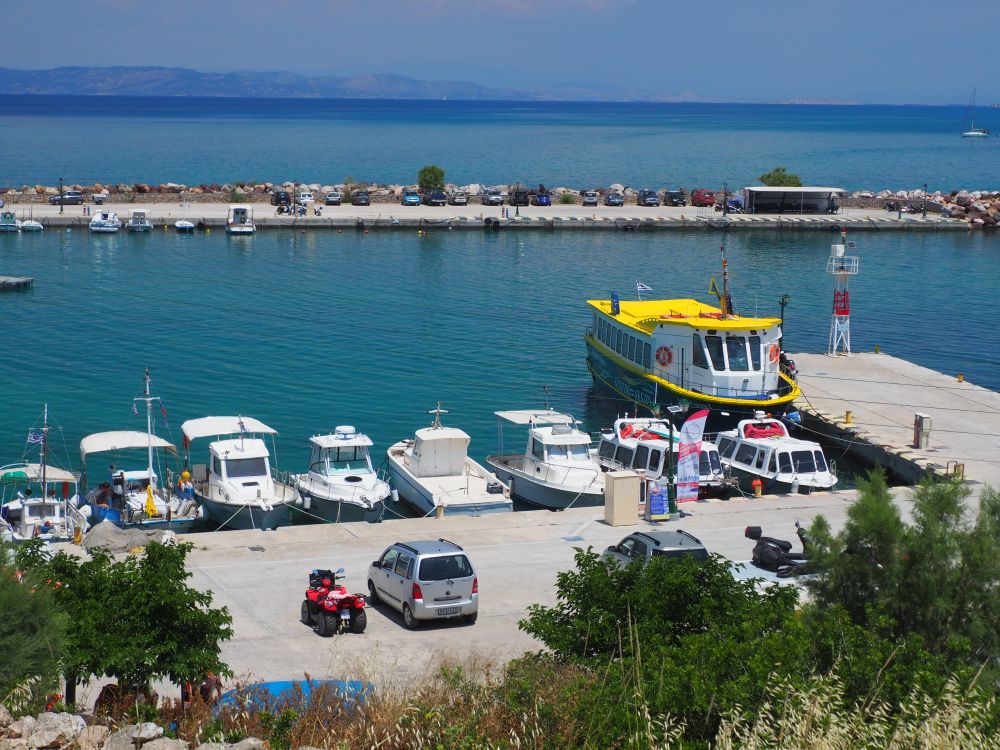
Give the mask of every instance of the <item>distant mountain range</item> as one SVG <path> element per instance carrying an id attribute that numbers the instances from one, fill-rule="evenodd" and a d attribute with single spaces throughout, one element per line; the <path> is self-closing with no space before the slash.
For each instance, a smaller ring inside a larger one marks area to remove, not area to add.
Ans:
<path id="1" fill-rule="evenodd" d="M 151 96 L 413 99 L 591 101 L 693 101 L 691 96 L 674 97 L 643 90 L 611 89 L 583 86 L 550 87 L 528 90 L 487 87 L 465 81 L 424 81 L 394 74 L 372 74 L 344 77 L 331 75 L 310 77 L 295 73 L 240 71 L 228 73 L 207 73 L 185 68 L 116 66 L 112 67 L 65 67 L 43 70 L 25 70 L 0 68 L 0 93 L 47 95 L 112 95 Z"/>

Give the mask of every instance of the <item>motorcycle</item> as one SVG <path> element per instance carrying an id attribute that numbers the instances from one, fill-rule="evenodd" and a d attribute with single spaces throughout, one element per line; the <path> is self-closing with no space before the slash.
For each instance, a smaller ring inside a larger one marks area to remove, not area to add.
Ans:
<path id="1" fill-rule="evenodd" d="M 800 553 L 791 552 L 792 542 L 762 535 L 761 527 L 757 526 L 746 527 L 744 536 L 756 542 L 752 554 L 752 562 L 755 566 L 767 571 L 776 573 L 779 578 L 785 578 L 800 575 L 811 572 L 808 565 L 809 555 L 809 543 L 805 532 L 800 523 L 795 522 L 796 533 L 804 550 Z"/>
<path id="2" fill-rule="evenodd" d="M 309 585 L 300 609 L 300 621 L 311 627 L 322 637 L 329 637 L 346 629 L 355 634 L 363 633 L 367 623 L 365 595 L 360 593 L 348 593 L 346 587 L 336 582 L 344 577 L 344 568 L 339 568 L 335 571 L 313 569 L 309 575 Z"/>

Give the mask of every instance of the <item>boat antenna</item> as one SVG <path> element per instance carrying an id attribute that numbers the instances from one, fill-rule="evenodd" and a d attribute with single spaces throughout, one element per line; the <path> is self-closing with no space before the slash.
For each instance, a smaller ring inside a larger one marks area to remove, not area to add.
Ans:
<path id="1" fill-rule="evenodd" d="M 434 414 L 435 418 L 432 426 L 434 429 L 438 429 L 442 428 L 442 425 L 440 419 L 441 414 L 446 414 L 450 411 L 441 409 L 442 401 L 436 401 L 437 406 L 436 409 L 428 411 L 428 414 Z"/>
<path id="2" fill-rule="evenodd" d="M 729 303 L 730 295 L 728 271 L 728 264 L 725 252 L 726 252 L 725 243 L 720 246 L 722 267 L 723 285 L 722 297 L 720 301 L 722 318 L 727 318 L 730 314 L 730 307 Z"/>
<path id="3" fill-rule="evenodd" d="M 550 412 L 549 393 L 549 384 L 543 385 L 543 389 L 545 396 L 545 410 Z"/>
<path id="4" fill-rule="evenodd" d="M 147 440 L 148 462 L 148 482 L 156 490 L 154 479 L 153 464 L 152 427 L 152 402 L 158 399 L 150 394 L 150 380 L 149 369 L 147 365 L 144 371 L 144 386 L 143 395 L 134 399 L 135 403 L 141 401 L 145 403 L 147 420 Z"/>

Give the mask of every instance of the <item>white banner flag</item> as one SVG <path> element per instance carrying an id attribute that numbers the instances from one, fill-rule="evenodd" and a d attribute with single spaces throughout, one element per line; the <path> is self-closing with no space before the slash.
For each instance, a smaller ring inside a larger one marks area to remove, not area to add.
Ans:
<path id="1" fill-rule="evenodd" d="M 677 490 L 676 497 L 678 503 L 697 500 L 699 492 L 700 458 L 701 446 L 707 418 L 709 411 L 705 409 L 692 414 L 685 422 L 681 429 L 678 453 L 676 485 Z"/>

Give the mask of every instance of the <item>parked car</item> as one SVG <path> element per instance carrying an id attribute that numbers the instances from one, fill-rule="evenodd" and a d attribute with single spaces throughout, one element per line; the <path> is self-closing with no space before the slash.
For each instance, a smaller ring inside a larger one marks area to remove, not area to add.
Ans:
<path id="1" fill-rule="evenodd" d="M 583 206 L 597 206 L 599 199 L 597 192 L 592 190 L 590 191 L 582 191 L 581 194 Z"/>
<path id="2" fill-rule="evenodd" d="M 464 206 L 468 204 L 468 199 L 465 193 L 461 191 L 455 191 L 448 196 L 448 203 L 452 205 L 459 205 Z"/>
<path id="3" fill-rule="evenodd" d="M 539 206 L 552 206 L 551 194 L 544 192 L 535 193 L 531 200 L 532 205 Z"/>
<path id="4" fill-rule="evenodd" d="M 291 204 L 291 198 L 289 192 L 284 190 L 271 190 L 271 205 L 276 206 L 286 206 Z"/>
<path id="5" fill-rule="evenodd" d="M 423 196 L 423 204 L 430 206 L 444 206 L 447 202 L 447 197 L 443 191 L 434 189 L 426 191 Z"/>
<path id="6" fill-rule="evenodd" d="M 308 202 L 315 200 L 312 192 L 308 190 L 302 190 L 297 193 L 297 203 L 302 206 L 306 206 Z"/>
<path id="7" fill-rule="evenodd" d="M 401 199 L 401 204 L 404 206 L 419 206 L 421 202 L 421 197 L 418 191 L 412 189 L 408 189 L 403 191 Z"/>
<path id="8" fill-rule="evenodd" d="M 530 204 L 528 191 L 524 190 L 516 190 L 509 196 L 509 205 L 516 206 L 527 206 Z"/>
<path id="9" fill-rule="evenodd" d="M 694 189 L 691 194 L 691 206 L 702 207 L 714 206 L 716 199 L 716 195 L 714 191 L 703 189 Z"/>
<path id="10" fill-rule="evenodd" d="M 624 197 L 621 193 L 615 192 L 610 192 L 606 194 L 604 202 L 605 206 L 624 206 Z"/>
<path id="11" fill-rule="evenodd" d="M 637 205 L 649 207 L 657 207 L 661 204 L 657 192 L 656 191 L 649 189 L 640 189 L 637 194 Z"/>
<path id="12" fill-rule="evenodd" d="M 491 188 L 486 190 L 483 195 L 482 202 L 485 205 L 494 206 L 503 205 L 503 196 L 500 190 L 495 188 Z"/>
<path id="13" fill-rule="evenodd" d="M 374 605 L 381 602 L 401 612 L 407 629 L 416 629 L 422 620 L 462 617 L 469 624 L 475 623 L 478 615 L 478 580 L 472 564 L 460 546 L 444 539 L 431 541 L 398 542 L 389 546 L 379 558 L 371 564 L 368 574 L 369 603 Z"/>
<path id="14" fill-rule="evenodd" d="M 666 206 L 671 206 L 682 207 L 687 205 L 686 199 L 682 190 L 668 190 L 664 192 L 663 203 Z"/>
<path id="15" fill-rule="evenodd" d="M 608 547 L 602 555 L 604 559 L 615 562 L 624 567 L 635 560 L 646 562 L 654 556 L 678 557 L 689 555 L 700 561 L 708 559 L 708 552 L 700 540 L 691 534 L 682 530 L 675 531 L 646 531 L 634 532 L 623 539 L 616 545 Z"/>
<path id="16" fill-rule="evenodd" d="M 342 201 L 342 194 L 338 190 L 334 190 L 326 193 L 324 200 L 327 206 L 333 205 L 337 206 L 341 205 Z"/>
<path id="17" fill-rule="evenodd" d="M 52 205 L 82 205 L 84 202 L 84 196 L 82 192 L 78 190 L 64 190 L 61 195 L 57 194 L 49 197 L 49 203 Z"/>
<path id="18" fill-rule="evenodd" d="M 363 189 L 358 189 L 352 192 L 352 205 L 357 206 L 370 206 L 370 196 L 368 191 Z"/>

